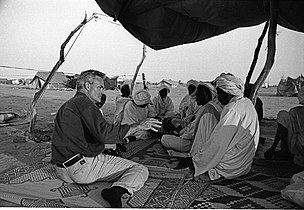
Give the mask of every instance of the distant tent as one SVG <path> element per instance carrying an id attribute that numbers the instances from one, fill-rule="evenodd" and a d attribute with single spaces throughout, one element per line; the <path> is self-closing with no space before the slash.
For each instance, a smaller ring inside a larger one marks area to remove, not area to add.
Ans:
<path id="1" fill-rule="evenodd" d="M 47 89 L 52 89 L 65 88 L 67 83 L 67 78 L 63 72 L 55 72 L 55 73 L 51 80 L 47 86 Z M 51 72 L 37 72 L 37 73 L 34 77 L 29 83 L 29 88 L 38 89 L 40 89 L 43 85 L 48 77 L 50 73 Z"/>
<path id="2" fill-rule="evenodd" d="M 23 83 L 22 79 L 13 79 L 12 82 L 12 84 L 17 85 L 22 84 Z"/>
<path id="3" fill-rule="evenodd" d="M 106 79 L 104 81 L 105 85 L 105 89 L 108 90 L 114 90 L 118 87 L 118 83 L 117 80 L 119 76 L 115 76 L 111 78 L 106 77 Z"/>
<path id="4" fill-rule="evenodd" d="M 66 74 L 67 80 L 66 86 L 69 88 L 76 89 L 76 87 L 77 77 L 80 75 L 76 74 Z"/>
<path id="5" fill-rule="evenodd" d="M 161 80 L 158 84 L 163 84 L 161 83 L 165 84 L 171 88 L 177 87 L 179 84 L 179 82 L 171 80 L 172 79 L 165 79 Z"/>
<path id="6" fill-rule="evenodd" d="M 0 84 L 7 84 L 8 80 L 9 79 L 4 78 L 0 78 Z"/>
<path id="7" fill-rule="evenodd" d="M 282 77 L 277 87 L 277 96 L 296 96 L 298 92 L 297 87 L 297 79 L 294 79 L 290 77 L 285 78 L 287 79 L 283 78 Z"/>
<path id="8" fill-rule="evenodd" d="M 159 85 L 164 84 L 168 86 L 170 89 L 172 87 L 172 83 L 171 83 L 168 81 L 164 79 L 162 80 L 157 84 Z"/>

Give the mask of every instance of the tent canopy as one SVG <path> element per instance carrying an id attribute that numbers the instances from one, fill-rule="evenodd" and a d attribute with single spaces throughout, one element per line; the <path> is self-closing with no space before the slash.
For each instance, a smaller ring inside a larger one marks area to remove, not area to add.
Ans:
<path id="1" fill-rule="evenodd" d="M 95 0 L 100 8 L 108 15 L 121 23 L 123 27 L 139 40 L 153 49 L 158 50 L 184 44 L 197 42 L 206 39 L 222 34 L 240 27 L 248 27 L 260 24 L 268 20 L 270 15 L 269 4 L 269 0 L 157 0 Z M 278 24 L 286 28 L 304 33 L 304 1 L 300 0 L 276 0 L 278 4 Z"/>

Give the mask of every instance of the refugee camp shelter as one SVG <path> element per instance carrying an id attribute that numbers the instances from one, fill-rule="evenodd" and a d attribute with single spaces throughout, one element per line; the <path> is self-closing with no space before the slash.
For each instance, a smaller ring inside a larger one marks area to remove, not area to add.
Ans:
<path id="1" fill-rule="evenodd" d="M 290 77 L 285 78 L 281 78 L 278 84 L 277 89 L 277 96 L 297 96 L 298 93 L 300 88 L 302 87 L 302 81 L 303 76 L 302 75 L 295 79 Z"/>
<path id="2" fill-rule="evenodd" d="M 66 87 L 74 89 L 76 89 L 76 82 L 79 75 L 79 74 L 66 73 L 65 75 L 67 78 Z"/>
<path id="3" fill-rule="evenodd" d="M 178 82 L 174 81 L 170 79 L 166 80 L 168 79 L 164 79 L 162 80 L 157 84 L 161 85 L 159 84 L 164 84 L 170 87 L 171 88 L 177 87 L 178 86 Z"/>
<path id="4" fill-rule="evenodd" d="M 164 84 L 171 88 L 172 86 L 172 84 L 166 80 L 165 79 L 161 80 L 158 84 L 159 85 Z"/>
<path id="5" fill-rule="evenodd" d="M 67 83 L 67 78 L 63 72 L 55 72 L 55 73 L 51 80 L 47 86 L 47 89 L 54 89 L 65 88 Z M 34 77 L 30 82 L 29 84 L 29 88 L 38 89 L 40 89 L 43 85 L 48 77 L 50 73 L 51 72 L 37 72 L 37 73 Z"/>
<path id="6" fill-rule="evenodd" d="M 109 78 L 110 77 L 106 77 L 106 79 L 104 81 L 105 84 L 104 85 L 106 90 L 115 90 L 117 88 L 118 84 L 117 80 L 119 76 L 116 76 Z"/>
<path id="7" fill-rule="evenodd" d="M 0 78 L 0 84 L 7 84 L 8 83 L 8 79 L 6 78 Z"/>

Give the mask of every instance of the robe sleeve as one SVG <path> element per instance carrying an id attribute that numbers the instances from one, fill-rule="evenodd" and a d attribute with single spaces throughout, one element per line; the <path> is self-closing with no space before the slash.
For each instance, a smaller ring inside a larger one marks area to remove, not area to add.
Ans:
<path id="1" fill-rule="evenodd" d="M 192 157 L 199 151 L 200 151 L 202 147 L 209 138 L 217 124 L 218 124 L 218 121 L 214 114 L 210 113 L 205 113 L 200 119 L 199 123 L 198 124 L 198 128 L 195 134 L 195 137 L 190 152 Z"/>
<path id="2" fill-rule="evenodd" d="M 171 98 L 168 98 L 168 104 L 166 112 L 164 117 L 166 118 L 170 117 L 174 115 L 174 106 L 173 102 Z"/>
<path id="3" fill-rule="evenodd" d="M 221 160 L 227 151 L 230 143 L 234 137 L 235 133 L 237 132 L 237 128 L 240 117 L 236 111 L 232 109 L 228 110 L 229 109 L 223 109 L 221 118 L 219 122 L 213 131 L 210 137 L 202 147 L 200 151 L 193 157 L 193 161 L 198 162 L 200 167 L 200 174 L 206 172 L 217 165 Z M 199 174 L 195 174 L 197 177 Z"/>
<path id="4" fill-rule="evenodd" d="M 126 103 L 125 109 L 123 115 L 123 119 L 121 123 L 122 125 L 125 124 L 131 125 L 135 123 L 139 122 L 138 114 L 136 110 L 133 109 L 133 106 L 130 106 L 129 102 L 130 103 L 134 103 L 130 101 Z"/>

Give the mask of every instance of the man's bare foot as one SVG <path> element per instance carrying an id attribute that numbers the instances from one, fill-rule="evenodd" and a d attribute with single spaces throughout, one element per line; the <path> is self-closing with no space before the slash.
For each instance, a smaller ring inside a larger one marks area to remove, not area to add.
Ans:
<path id="1" fill-rule="evenodd" d="M 174 157 L 180 157 L 185 158 L 190 157 L 189 154 L 190 153 L 184 153 L 172 150 L 167 150 L 167 151 L 169 155 L 169 156 Z"/>

